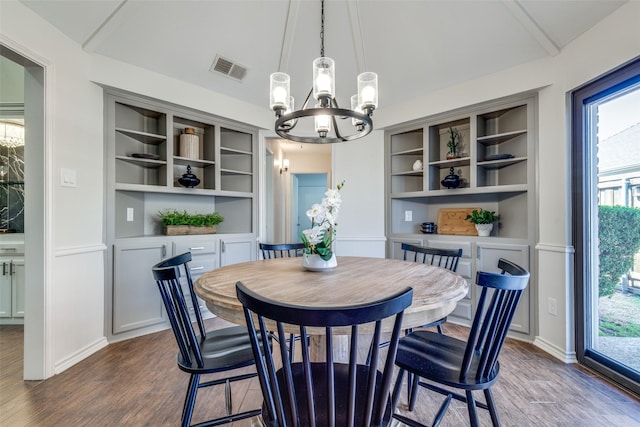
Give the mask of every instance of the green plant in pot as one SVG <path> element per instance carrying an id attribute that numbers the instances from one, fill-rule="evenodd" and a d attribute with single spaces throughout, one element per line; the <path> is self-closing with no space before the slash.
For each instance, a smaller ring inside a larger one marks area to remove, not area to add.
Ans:
<path id="1" fill-rule="evenodd" d="M 457 158 L 461 157 L 462 141 L 462 134 L 455 128 L 449 127 L 449 139 L 447 143 L 447 146 L 449 150 L 447 154 L 447 159 Z"/>
<path id="2" fill-rule="evenodd" d="M 179 211 L 174 209 L 162 211 L 157 214 L 160 218 L 166 235 L 206 234 L 212 234 L 216 233 L 216 226 L 224 221 L 224 217 L 220 214 L 216 212 L 202 214 L 198 213 L 189 213 L 186 211 Z"/>
<path id="3" fill-rule="evenodd" d="M 479 236 L 489 236 L 493 228 L 493 223 L 499 220 L 499 216 L 494 211 L 484 210 L 476 210 L 474 209 L 471 214 L 467 215 L 465 219 L 476 225 L 475 226 Z"/>

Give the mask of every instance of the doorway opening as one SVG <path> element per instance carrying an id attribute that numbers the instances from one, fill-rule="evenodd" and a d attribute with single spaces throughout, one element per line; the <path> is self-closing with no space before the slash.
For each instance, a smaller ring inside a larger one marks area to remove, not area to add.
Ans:
<path id="1" fill-rule="evenodd" d="M 573 139 L 572 143 L 574 230 L 574 245 L 576 249 L 576 348 L 579 361 L 640 395 L 640 360 L 637 355 L 640 344 L 640 58 L 573 92 L 572 121 Z"/>
<path id="2" fill-rule="evenodd" d="M 22 164 L 23 168 L 22 182 L 15 185 L 23 188 L 23 227 L 22 240 L 23 248 L 24 287 L 23 302 L 24 306 L 23 361 L 22 377 L 26 380 L 38 380 L 46 378 L 50 375 L 47 359 L 46 337 L 47 333 L 46 316 L 45 311 L 47 307 L 45 295 L 46 285 L 45 262 L 46 256 L 48 223 L 50 219 L 45 206 L 46 195 L 45 180 L 46 173 L 45 118 L 45 71 L 44 67 L 5 43 L 0 43 L 0 55 L 3 64 L 11 64 L 10 68 L 18 73 L 9 78 L 3 71 L 0 89 L 0 103 L 5 113 L 15 108 L 15 104 L 20 104 L 23 108 L 24 140 Z M 15 178 L 19 175 L 12 172 L 11 176 Z"/>

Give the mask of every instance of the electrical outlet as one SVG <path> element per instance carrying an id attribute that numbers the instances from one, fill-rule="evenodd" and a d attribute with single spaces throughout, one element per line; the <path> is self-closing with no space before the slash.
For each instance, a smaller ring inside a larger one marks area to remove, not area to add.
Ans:
<path id="1" fill-rule="evenodd" d="M 412 221 L 412 211 L 405 211 L 405 221 L 408 222 Z"/>
<path id="2" fill-rule="evenodd" d="M 134 208 L 129 207 L 126 211 L 126 218 L 127 222 L 133 222 L 134 220 Z"/>
<path id="3" fill-rule="evenodd" d="M 557 316 L 557 300 L 554 298 L 548 298 L 548 313 L 552 315 Z"/>

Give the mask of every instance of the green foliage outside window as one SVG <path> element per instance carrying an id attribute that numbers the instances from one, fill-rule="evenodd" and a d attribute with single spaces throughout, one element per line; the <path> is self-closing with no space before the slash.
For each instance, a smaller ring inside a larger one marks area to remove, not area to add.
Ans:
<path id="1" fill-rule="evenodd" d="M 620 206 L 599 206 L 599 246 L 600 250 L 599 257 L 599 296 L 612 296 L 619 281 L 621 277 L 633 269 L 634 257 L 640 250 L 640 209 Z"/>

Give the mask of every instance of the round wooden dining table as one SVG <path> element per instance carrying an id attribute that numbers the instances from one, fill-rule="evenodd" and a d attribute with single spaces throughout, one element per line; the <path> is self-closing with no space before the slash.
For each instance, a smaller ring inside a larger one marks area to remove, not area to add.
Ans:
<path id="1" fill-rule="evenodd" d="M 245 324 L 243 308 L 236 296 L 236 283 L 241 282 L 248 288 L 262 296 L 284 303 L 314 307 L 333 307 L 372 302 L 394 294 L 408 287 L 413 289 L 413 304 L 404 311 L 403 329 L 417 327 L 445 317 L 453 311 L 457 302 L 468 293 L 468 283 L 461 276 L 448 270 L 426 264 L 389 259 L 358 257 L 337 257 L 338 265 L 334 270 L 321 272 L 307 271 L 302 266 L 300 257 L 252 261 L 227 266 L 204 273 L 195 283 L 194 288 L 197 295 L 204 300 L 210 311 L 218 317 L 236 324 Z M 284 329 L 291 333 L 299 333 L 299 327 L 293 326 Z M 318 331 L 308 330 L 310 334 L 322 334 L 324 330 L 319 327 Z M 344 334 L 348 333 L 350 328 L 344 328 Z"/>

